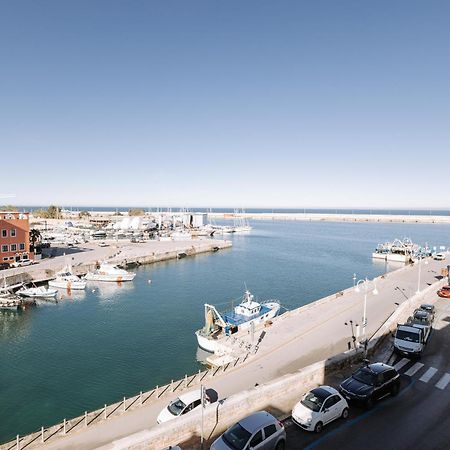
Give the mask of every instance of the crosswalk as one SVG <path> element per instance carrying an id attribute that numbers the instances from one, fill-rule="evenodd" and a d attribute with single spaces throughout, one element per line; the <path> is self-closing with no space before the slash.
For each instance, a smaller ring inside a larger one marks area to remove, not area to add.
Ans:
<path id="1" fill-rule="evenodd" d="M 414 362 L 407 358 L 402 358 L 395 363 L 394 367 L 398 372 L 410 377 L 412 377 L 420 372 L 421 377 L 417 379 L 421 382 L 427 383 L 433 380 L 434 386 L 438 389 L 445 390 L 450 383 L 450 373 L 445 373 L 439 372 L 438 368 L 432 367 L 425 367 L 424 363 L 418 362 Z M 425 371 L 421 370 L 424 369 Z"/>

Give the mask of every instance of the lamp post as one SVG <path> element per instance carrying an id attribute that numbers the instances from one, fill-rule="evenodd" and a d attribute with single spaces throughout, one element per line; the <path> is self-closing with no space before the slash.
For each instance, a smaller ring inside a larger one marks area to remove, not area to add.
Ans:
<path id="1" fill-rule="evenodd" d="M 364 292 L 363 315 L 362 322 L 363 330 L 363 338 L 365 353 L 365 358 L 367 353 L 367 340 L 366 336 L 367 318 L 367 297 L 369 290 L 369 281 L 367 277 L 365 279 L 361 279 L 356 283 L 355 290 L 356 292 L 360 292 L 359 286 L 364 283 Z M 374 295 L 378 295 L 378 291 L 376 285 L 375 280 L 373 280 L 374 288 L 372 291 Z"/>
<path id="2" fill-rule="evenodd" d="M 421 262 L 424 256 L 420 255 L 418 257 L 419 264 L 418 275 L 418 282 L 416 294 L 420 293 L 421 274 Z M 425 260 L 425 264 L 428 264 L 428 262 L 429 261 Z"/>

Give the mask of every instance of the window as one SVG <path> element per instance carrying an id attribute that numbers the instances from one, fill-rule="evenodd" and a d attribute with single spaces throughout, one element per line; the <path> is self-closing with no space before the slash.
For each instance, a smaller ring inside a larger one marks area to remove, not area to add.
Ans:
<path id="1" fill-rule="evenodd" d="M 8 252 L 8 245 L 2 245 L 2 252 Z"/>
<path id="2" fill-rule="evenodd" d="M 10 249 L 11 252 L 17 251 L 17 244 L 11 244 Z"/>
<path id="3" fill-rule="evenodd" d="M 264 428 L 265 438 L 266 439 L 267 439 L 271 436 L 276 433 L 276 425 L 274 424 L 270 424 L 272 425 L 269 425 Z"/>
<path id="4" fill-rule="evenodd" d="M 250 447 L 255 447 L 261 443 L 263 439 L 262 438 L 262 430 L 259 430 L 253 437 L 250 442 L 249 448 Z"/>
<path id="5" fill-rule="evenodd" d="M 0 235 L 4 238 L 7 237 L 7 231 L 6 229 L 2 229 L 2 234 Z"/>
<path id="6" fill-rule="evenodd" d="M 9 258 L 7 257 L 3 257 L 3 261 L 8 261 Z"/>
<path id="7" fill-rule="evenodd" d="M 10 232 L 10 237 L 16 237 L 16 229 L 11 229 Z"/>
<path id="8" fill-rule="evenodd" d="M 394 378 L 396 373 L 392 370 L 389 370 L 383 373 L 382 381 L 383 383 L 389 381 Z"/>
<path id="9" fill-rule="evenodd" d="M 24 249 L 25 251 L 25 245 L 24 243 L 20 243 L 19 246 L 19 250 L 23 251 Z"/>

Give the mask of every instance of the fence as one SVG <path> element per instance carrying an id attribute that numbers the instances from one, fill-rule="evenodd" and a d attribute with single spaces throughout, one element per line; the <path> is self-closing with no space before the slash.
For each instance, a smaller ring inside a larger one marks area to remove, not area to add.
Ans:
<path id="1" fill-rule="evenodd" d="M 153 389 L 128 398 L 124 397 L 121 401 L 110 405 L 104 405 L 104 407 L 91 412 L 86 411 L 83 415 L 70 419 L 64 419 L 61 423 L 48 427 L 42 427 L 38 430 L 30 434 L 23 436 L 17 435 L 15 440 L 0 445 L 0 450 L 21 450 L 34 447 L 49 442 L 49 440 L 82 430 L 82 429 L 105 420 L 112 418 L 148 404 L 153 401 L 177 392 L 197 386 L 206 380 L 211 379 L 238 366 L 246 361 L 249 356 L 249 352 L 241 356 L 221 367 L 217 367 L 198 372 L 192 375 L 185 375 L 183 379 L 173 380 L 168 384 L 163 386 L 157 386 Z"/>

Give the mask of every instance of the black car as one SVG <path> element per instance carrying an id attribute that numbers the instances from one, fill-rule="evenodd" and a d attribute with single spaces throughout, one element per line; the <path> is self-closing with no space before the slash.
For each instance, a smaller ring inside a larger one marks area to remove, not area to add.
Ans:
<path id="1" fill-rule="evenodd" d="M 434 305 L 428 304 L 422 304 L 419 309 L 420 310 L 427 311 L 425 312 L 429 313 L 433 321 L 434 319 L 435 313 L 435 309 Z"/>
<path id="2" fill-rule="evenodd" d="M 10 268 L 10 265 L 7 263 L 0 263 L 0 270 L 4 270 Z"/>
<path id="3" fill-rule="evenodd" d="M 390 394 L 394 396 L 398 393 L 400 386 L 400 380 L 398 372 L 392 367 L 383 363 L 375 363 L 371 364 L 367 364 L 356 371 L 339 386 L 339 390 L 342 396 L 348 400 L 358 402 L 363 404 L 367 407 L 371 407 L 376 401 Z"/>

